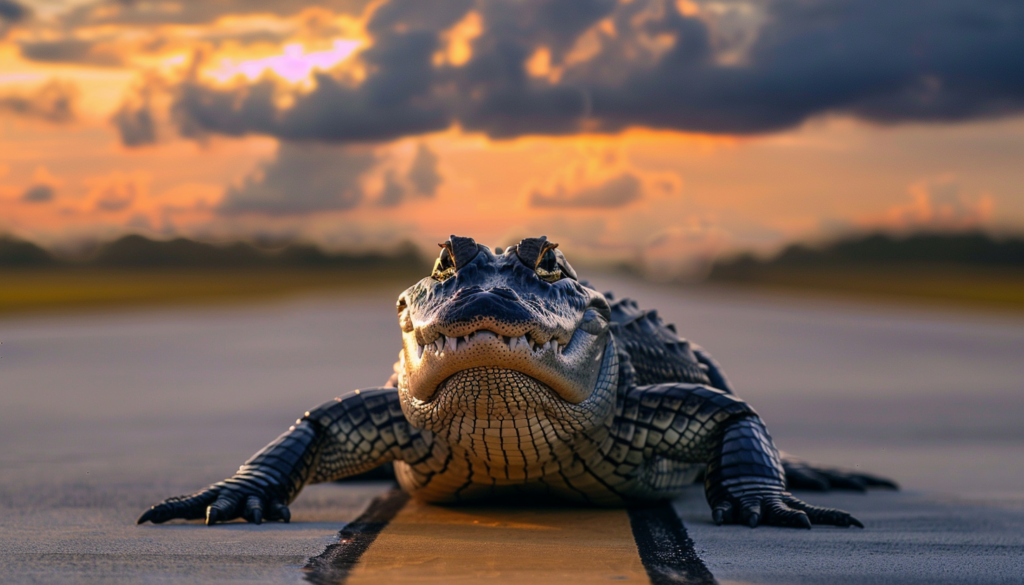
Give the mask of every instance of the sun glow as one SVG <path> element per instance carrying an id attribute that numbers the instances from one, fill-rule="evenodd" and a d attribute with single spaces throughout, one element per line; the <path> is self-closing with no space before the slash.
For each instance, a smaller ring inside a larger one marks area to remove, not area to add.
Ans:
<path id="1" fill-rule="evenodd" d="M 250 81 L 257 80 L 268 71 L 272 71 L 278 76 L 292 83 L 298 83 L 309 80 L 313 72 L 328 70 L 350 57 L 362 45 L 362 41 L 343 39 L 334 40 L 332 49 L 307 52 L 301 43 L 285 44 L 283 54 L 258 59 L 240 60 L 226 57 L 221 60 L 218 68 L 207 72 L 208 75 L 223 83 L 242 75 Z"/>

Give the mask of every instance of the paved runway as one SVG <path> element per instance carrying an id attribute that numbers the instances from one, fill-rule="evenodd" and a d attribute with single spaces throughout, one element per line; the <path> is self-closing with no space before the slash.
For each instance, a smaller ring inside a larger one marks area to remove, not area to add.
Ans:
<path id="1" fill-rule="evenodd" d="M 313 486 L 296 501 L 292 525 L 134 526 L 136 514 L 155 501 L 219 480 L 311 406 L 351 389 L 377 385 L 386 378 L 399 346 L 391 292 L 374 296 L 309 299 L 232 309 L 161 309 L 112 314 L 8 318 L 0 323 L 0 573 L 6 582 L 221 582 L 276 583 L 301 580 L 301 567 L 337 538 L 337 530 L 387 487 L 379 485 Z M 781 583 L 1020 583 L 1024 566 L 1024 353 L 1024 318 L 779 299 L 706 290 L 690 291 L 605 279 L 677 324 L 681 333 L 707 347 L 725 366 L 739 392 L 762 414 L 781 448 L 813 460 L 858 467 L 900 479 L 906 492 L 862 495 L 803 495 L 809 502 L 848 508 L 866 522 L 867 530 L 816 529 L 809 532 L 712 526 L 699 492 L 676 503 L 699 554 L 720 582 Z"/>

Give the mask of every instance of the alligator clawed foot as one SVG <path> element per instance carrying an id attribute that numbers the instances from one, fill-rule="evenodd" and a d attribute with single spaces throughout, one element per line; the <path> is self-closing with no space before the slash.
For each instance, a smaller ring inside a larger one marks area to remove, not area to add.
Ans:
<path id="1" fill-rule="evenodd" d="M 191 495 L 173 497 L 153 506 L 138 518 L 137 524 L 142 524 L 148 521 L 157 524 L 174 519 L 195 520 L 204 519 L 207 525 L 226 522 L 239 518 L 258 525 L 266 521 L 275 521 L 290 522 L 290 512 L 287 505 L 278 500 L 255 494 L 241 494 L 234 490 L 211 487 Z"/>
<path id="2" fill-rule="evenodd" d="M 841 510 L 810 505 L 786 493 L 750 498 L 744 498 L 735 505 L 728 500 L 718 503 L 713 509 L 712 516 L 715 524 L 742 524 L 755 528 L 762 525 L 806 529 L 811 529 L 813 525 L 828 525 L 840 527 L 864 527 L 862 523 L 850 514 Z"/>

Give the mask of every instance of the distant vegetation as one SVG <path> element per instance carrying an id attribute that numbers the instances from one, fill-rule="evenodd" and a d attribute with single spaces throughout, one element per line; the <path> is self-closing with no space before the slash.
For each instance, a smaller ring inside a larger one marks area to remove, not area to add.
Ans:
<path id="1" fill-rule="evenodd" d="M 330 253 L 310 244 L 292 244 L 276 249 L 260 248 L 248 243 L 238 242 L 221 245 L 204 243 L 182 238 L 165 241 L 153 240 L 137 235 L 131 235 L 103 245 L 93 254 L 85 258 L 72 260 L 58 258 L 46 250 L 32 243 L 7 237 L 0 238 L 0 268 L 61 267 L 122 268 L 326 268 L 355 269 L 361 268 L 420 269 L 427 264 L 413 244 L 404 243 L 390 253 Z"/>
<path id="2" fill-rule="evenodd" d="M 233 303 L 242 298 L 279 296 L 316 290 L 335 291 L 374 288 L 395 295 L 415 280 L 429 272 L 429 263 L 412 244 L 406 243 L 387 253 L 332 253 L 312 245 L 294 244 L 272 247 L 244 243 L 212 244 L 180 238 L 163 242 L 133 235 L 99 246 L 90 256 L 72 259 L 60 257 L 30 242 L 0 236 L 0 313 L 86 307 L 116 307 L 141 304 L 220 301 Z M 1024 238 L 996 238 L 980 233 L 918 234 L 902 237 L 878 234 L 847 238 L 816 246 L 796 243 L 765 259 L 747 253 L 715 263 L 710 272 L 709 282 L 734 285 L 811 290 L 945 303 L 966 303 L 1024 310 Z"/>
<path id="3" fill-rule="evenodd" d="M 0 267 L 28 267 L 49 266 L 56 263 L 50 253 L 35 244 L 7 237 L 0 237 Z"/>
<path id="4" fill-rule="evenodd" d="M 801 244 L 790 245 L 772 258 L 760 259 L 749 253 L 715 264 L 710 274 L 713 279 L 731 279 L 755 276 L 757 272 L 779 268 L 826 268 L 880 266 L 886 267 L 905 266 L 934 266 L 1015 267 L 1024 270 L 1024 239 L 996 239 L 984 233 L 965 233 L 961 234 L 916 234 L 904 237 L 876 234 L 840 240 L 817 247 Z"/>
<path id="5" fill-rule="evenodd" d="M 95 308 L 120 308 L 139 305 L 194 303 L 235 303 L 242 299 L 279 297 L 320 291 L 331 294 L 357 290 L 374 291 L 389 303 L 409 284 L 429 271 L 429 265 L 413 244 L 404 244 L 388 253 L 331 253 L 312 245 L 293 244 L 276 248 L 265 248 L 246 243 L 218 245 L 183 239 L 160 241 L 133 235 L 102 245 L 87 257 L 70 259 L 57 256 L 34 244 L 16 239 L 0 237 L 0 314 L 32 311 Z"/>
<path id="6" fill-rule="evenodd" d="M 715 263 L 708 278 L 712 282 L 821 290 L 949 302 L 992 305 L 1024 309 L 1024 238 L 997 238 L 981 233 L 936 234 L 922 233 L 902 237 L 880 234 L 852 237 L 817 246 L 794 243 L 770 258 L 759 258 L 751 254 L 744 254 Z"/>

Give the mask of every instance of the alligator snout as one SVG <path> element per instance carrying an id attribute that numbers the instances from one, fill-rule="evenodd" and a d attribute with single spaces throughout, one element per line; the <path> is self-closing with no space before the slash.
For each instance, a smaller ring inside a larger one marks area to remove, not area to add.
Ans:
<path id="1" fill-rule="evenodd" d="M 528 349 L 535 352 L 547 349 L 562 351 L 572 338 L 571 321 L 567 321 L 562 327 L 552 321 L 537 310 L 533 309 L 512 290 L 505 288 L 484 289 L 477 287 L 470 287 L 460 291 L 433 313 L 414 320 L 415 334 L 421 357 L 423 349 L 430 350 L 432 345 L 437 353 L 454 352 L 470 344 L 472 340 L 483 341 L 485 336 L 491 335 L 500 340 L 511 350 Z"/>
<path id="2" fill-rule="evenodd" d="M 528 323 L 533 319 L 533 315 L 525 307 L 517 294 L 509 289 L 497 288 L 487 290 L 474 287 L 467 289 L 461 290 L 448 302 L 444 306 L 438 314 L 438 321 L 455 325 L 459 323 L 470 323 L 482 316 L 487 316 L 499 321 L 513 325 L 517 323 Z"/>

